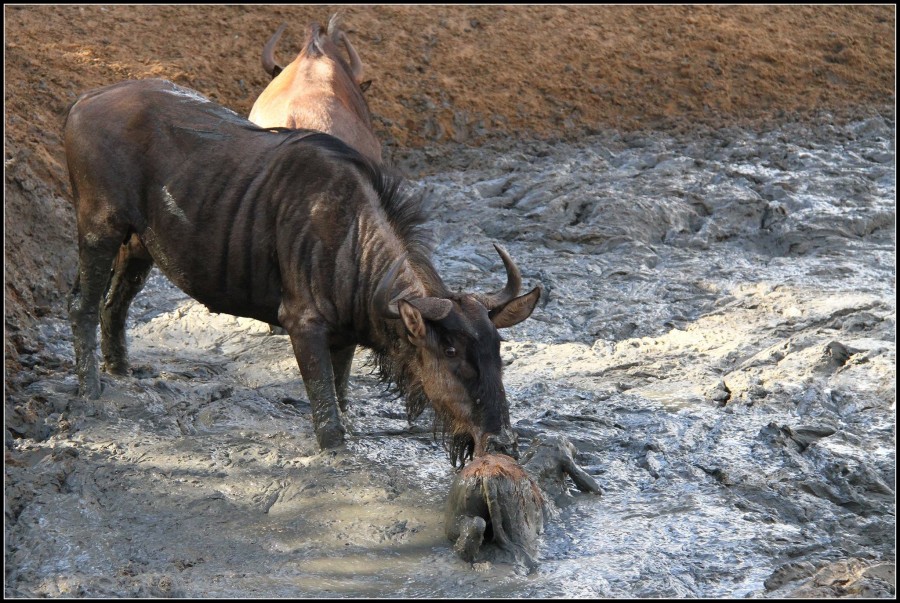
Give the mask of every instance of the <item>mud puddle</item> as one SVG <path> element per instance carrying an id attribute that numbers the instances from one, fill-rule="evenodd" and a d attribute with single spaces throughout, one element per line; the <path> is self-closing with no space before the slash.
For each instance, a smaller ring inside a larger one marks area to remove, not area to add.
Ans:
<path id="1" fill-rule="evenodd" d="M 92 404 L 77 398 L 69 326 L 49 316 L 41 326 L 44 349 L 26 361 L 30 381 L 7 424 L 6 503 L 6 596 L 359 597 L 771 597 L 804 591 L 819 596 L 893 596 L 895 552 L 895 184 L 893 124 L 877 118 L 843 127 L 787 125 L 776 131 L 723 130 L 689 138 L 607 132 L 574 144 L 514 143 L 409 156 L 407 170 L 440 161 L 441 173 L 419 179 L 434 218 L 436 264 L 451 287 L 497 289 L 504 271 L 490 243 L 502 242 L 522 269 L 526 288 L 542 282 L 545 294 L 533 318 L 507 331 L 502 351 L 512 418 L 524 450 L 531 435 L 562 432 L 580 448 L 578 462 L 600 482 L 604 496 L 579 495 L 547 525 L 540 568 L 530 576 L 502 564 L 475 569 L 454 556 L 443 532 L 443 506 L 453 472 L 426 415 L 409 427 L 402 405 L 383 392 L 358 352 L 351 379 L 354 434 L 341 452 L 317 452 L 308 403 L 288 339 L 251 320 L 210 314 L 155 273 L 133 306 L 129 338 L 134 377 L 104 377 L 105 395 Z"/>

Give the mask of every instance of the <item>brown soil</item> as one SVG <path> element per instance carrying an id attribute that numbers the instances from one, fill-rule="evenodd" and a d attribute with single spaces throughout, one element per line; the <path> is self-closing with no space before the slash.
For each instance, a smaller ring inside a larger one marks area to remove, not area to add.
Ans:
<path id="1" fill-rule="evenodd" d="M 344 21 L 374 83 L 367 95 L 388 158 L 403 149 L 451 141 L 477 144 L 491 136 L 572 137 L 603 128 L 688 128 L 830 114 L 836 117 L 864 117 L 874 111 L 894 111 L 895 7 L 888 6 L 341 6 Z M 75 272 L 74 221 L 60 136 L 67 107 L 82 91 L 130 78 L 163 77 L 195 89 L 244 115 L 268 81 L 258 61 L 262 45 L 282 21 L 290 23 L 277 55 L 285 62 L 294 56 L 309 20 L 325 21 L 334 9 L 326 6 L 5 6 L 5 146 L 6 378 L 16 376 L 18 353 L 36 351 L 29 333 L 40 315 L 62 312 L 62 300 Z"/>

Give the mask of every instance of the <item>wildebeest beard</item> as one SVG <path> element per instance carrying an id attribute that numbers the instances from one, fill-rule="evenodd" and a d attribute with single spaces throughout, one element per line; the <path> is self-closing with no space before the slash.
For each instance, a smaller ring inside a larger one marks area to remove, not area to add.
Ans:
<path id="1" fill-rule="evenodd" d="M 430 402 L 424 391 L 421 381 L 410 368 L 416 352 L 414 348 L 398 345 L 393 355 L 386 352 L 373 352 L 374 368 L 379 380 L 396 399 L 404 397 L 408 422 L 412 424 Z M 474 457 L 475 443 L 466 425 L 454 421 L 451 415 L 432 405 L 434 412 L 433 434 L 436 440 L 439 434 L 443 446 L 448 453 L 454 468 L 463 467 L 466 461 Z"/>

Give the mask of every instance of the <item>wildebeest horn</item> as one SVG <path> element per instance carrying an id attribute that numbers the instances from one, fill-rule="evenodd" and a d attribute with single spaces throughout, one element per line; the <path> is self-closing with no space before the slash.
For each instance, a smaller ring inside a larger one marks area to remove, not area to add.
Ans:
<path id="1" fill-rule="evenodd" d="M 358 85 L 361 84 L 363 76 L 363 66 L 358 54 L 355 50 L 345 32 L 341 31 L 340 35 L 344 45 L 348 53 L 350 60 L 351 73 L 354 80 Z"/>
<path id="2" fill-rule="evenodd" d="M 484 296 L 485 306 L 489 311 L 510 301 L 516 297 L 520 290 L 522 282 L 521 275 L 519 270 L 512 259 L 503 247 L 497 244 L 493 245 L 501 257 L 505 267 L 507 275 L 507 285 L 500 291 Z"/>
<path id="3" fill-rule="evenodd" d="M 274 54 L 274 49 L 279 39 L 287 25 L 287 23 L 283 23 L 268 41 L 264 47 L 262 57 L 262 63 L 264 70 L 274 78 L 284 69 L 275 63 Z"/>
<path id="4" fill-rule="evenodd" d="M 381 280 L 375 291 L 374 298 L 375 308 L 383 317 L 396 319 L 400 317 L 396 304 L 392 302 L 393 285 L 407 256 L 405 252 L 393 262 L 385 275 Z"/>
<path id="5" fill-rule="evenodd" d="M 327 34 L 335 44 L 342 42 L 346 49 L 349 56 L 351 72 L 354 82 L 358 85 L 362 85 L 363 69 L 363 65 L 357 53 L 347 37 L 346 32 L 340 29 L 340 13 L 334 13 L 329 20 L 327 28 Z"/>

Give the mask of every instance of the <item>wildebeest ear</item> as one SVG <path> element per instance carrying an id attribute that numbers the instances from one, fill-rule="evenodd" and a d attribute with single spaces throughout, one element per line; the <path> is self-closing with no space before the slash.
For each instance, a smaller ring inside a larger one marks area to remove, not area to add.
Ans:
<path id="1" fill-rule="evenodd" d="M 373 81 L 374 80 L 367 80 L 365 81 L 360 83 L 359 86 L 361 93 L 365 93 L 368 88 L 369 88 Z"/>
<path id="2" fill-rule="evenodd" d="M 397 304 L 400 316 L 407 330 L 410 335 L 411 341 L 414 345 L 424 345 L 426 333 L 426 326 L 422 315 L 418 309 L 406 300 L 400 299 Z"/>
<path id="3" fill-rule="evenodd" d="M 447 316 L 452 309 L 452 302 L 448 299 L 432 297 L 425 297 L 408 300 L 410 303 L 417 308 L 425 319 L 435 321 L 441 320 Z"/>
<path id="4" fill-rule="evenodd" d="M 491 310 L 488 315 L 497 329 L 513 326 L 527 319 L 532 313 L 541 294 L 541 286 L 539 285 L 531 291 Z"/>

